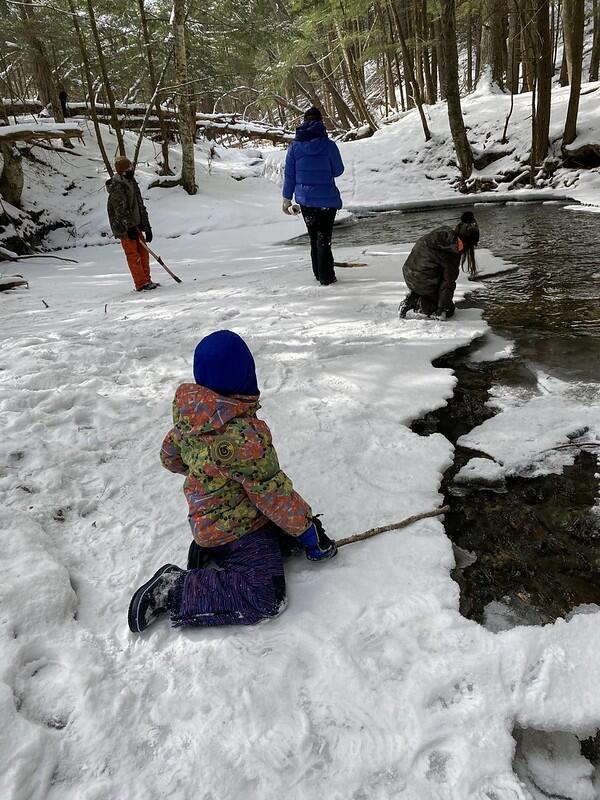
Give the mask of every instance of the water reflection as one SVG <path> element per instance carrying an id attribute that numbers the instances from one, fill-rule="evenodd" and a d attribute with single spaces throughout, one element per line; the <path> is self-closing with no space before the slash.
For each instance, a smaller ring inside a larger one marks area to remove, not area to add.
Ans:
<path id="1" fill-rule="evenodd" d="M 481 246 L 488 248 L 496 255 L 519 265 L 519 270 L 486 282 L 485 288 L 477 295 L 477 303 L 483 302 L 485 317 L 498 332 L 515 340 L 520 356 L 562 379 L 600 381 L 600 217 L 591 213 L 564 210 L 558 205 L 519 204 L 508 206 L 475 206 L 474 211 L 481 228 Z M 464 208 L 444 209 L 407 214 L 391 213 L 370 215 L 360 219 L 357 225 L 335 229 L 334 244 L 374 246 L 384 242 L 406 243 L 414 240 L 428 230 L 440 224 L 455 225 Z"/>

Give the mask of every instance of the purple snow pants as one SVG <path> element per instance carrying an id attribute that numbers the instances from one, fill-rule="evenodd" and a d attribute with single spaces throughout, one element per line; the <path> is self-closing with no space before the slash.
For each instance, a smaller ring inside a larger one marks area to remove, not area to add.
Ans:
<path id="1" fill-rule="evenodd" d="M 278 528 L 268 525 L 233 542 L 214 548 L 202 548 L 191 545 L 188 566 L 204 561 L 212 561 L 217 567 L 189 569 L 183 573 L 169 595 L 169 608 L 173 625 L 186 626 L 250 625 L 275 616 L 281 611 L 285 601 L 285 583 L 283 563 Z"/>

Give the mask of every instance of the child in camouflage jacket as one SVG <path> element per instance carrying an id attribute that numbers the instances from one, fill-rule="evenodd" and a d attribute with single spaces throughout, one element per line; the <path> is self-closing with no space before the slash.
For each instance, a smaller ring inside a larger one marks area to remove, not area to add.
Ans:
<path id="1" fill-rule="evenodd" d="M 164 439 L 160 459 L 168 470 L 186 475 L 184 486 L 193 538 L 186 571 L 170 564 L 165 565 L 133 595 L 129 611 L 129 629 L 139 633 L 165 611 L 169 611 L 174 625 L 208 626 L 230 624 L 253 624 L 277 615 L 285 606 L 285 583 L 281 547 L 282 533 L 304 549 L 309 560 L 318 561 L 333 557 L 338 552 L 304 499 L 293 488 L 291 480 L 280 468 L 268 425 L 257 417 L 259 394 L 252 354 L 243 340 L 231 331 L 218 331 L 202 339 L 194 353 L 194 383 L 183 383 L 176 391 L 173 407 L 174 426 Z M 216 564 L 217 569 L 205 567 L 208 560 Z"/>

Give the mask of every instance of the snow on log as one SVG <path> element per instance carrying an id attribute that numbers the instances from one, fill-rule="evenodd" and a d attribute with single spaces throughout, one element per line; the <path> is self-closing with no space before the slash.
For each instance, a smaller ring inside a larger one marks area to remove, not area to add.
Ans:
<path id="1" fill-rule="evenodd" d="M 4 275 L 0 274 L 0 291 L 7 291 L 14 288 L 21 286 L 29 287 L 28 281 L 24 279 L 22 275 Z"/>
<path id="2" fill-rule="evenodd" d="M 240 138 L 261 139 L 269 140 L 274 143 L 289 143 L 295 138 L 293 133 L 284 129 L 265 126 L 259 123 L 248 122 L 240 120 L 236 122 L 214 121 L 210 119 L 198 118 L 196 124 L 199 131 L 209 138 L 215 138 L 215 136 L 228 134 L 236 136 Z"/>
<path id="3" fill-rule="evenodd" d="M 218 136 L 231 135 L 241 139 L 261 139 L 281 144 L 288 143 L 294 139 L 294 132 L 281 128 L 269 126 L 259 122 L 247 121 L 233 115 L 221 115 L 197 114 L 196 119 L 197 130 L 209 138 L 214 138 Z M 122 127 L 131 130 L 139 130 L 144 122 L 144 118 L 137 116 L 122 116 L 119 112 L 117 118 Z M 145 133 L 160 131 L 160 122 L 157 117 L 150 116 L 145 122 Z M 176 123 L 171 111 L 162 121 L 173 134 L 177 133 Z M 98 117 L 98 121 L 109 126 L 112 121 L 110 117 L 102 115 Z"/>
<path id="4" fill-rule="evenodd" d="M 224 135 L 231 135 L 243 139 L 262 139 L 281 144 L 289 143 L 294 139 L 294 133 L 282 127 L 274 126 L 258 121 L 249 121 L 234 113 L 206 113 L 198 112 L 196 116 L 196 124 L 199 131 L 209 138 Z M 160 128 L 160 122 L 154 113 L 146 119 L 147 104 L 130 104 L 116 103 L 115 108 L 120 127 L 132 130 L 139 130 L 145 121 L 147 130 L 155 130 Z M 16 101 L 4 100 L 7 114 L 41 113 L 43 109 L 42 104 L 35 100 Z M 68 102 L 68 109 L 72 117 L 88 117 L 91 113 L 89 106 L 82 102 Z M 173 128 L 173 133 L 176 133 L 176 109 L 165 107 L 161 109 L 163 116 L 163 124 Z M 96 110 L 99 123 L 111 125 L 110 109 L 107 104 L 97 103 Z M 352 138 L 361 138 L 358 135 Z"/>
<path id="5" fill-rule="evenodd" d="M 4 247 L 0 246 L 0 261 L 14 261 L 18 260 L 18 254 L 15 252 Z"/>
<path id="6" fill-rule="evenodd" d="M 18 123 L 20 124 L 0 126 L 0 143 L 9 143 L 21 141 L 28 142 L 38 140 L 83 138 L 83 132 L 81 128 L 71 123 Z"/>

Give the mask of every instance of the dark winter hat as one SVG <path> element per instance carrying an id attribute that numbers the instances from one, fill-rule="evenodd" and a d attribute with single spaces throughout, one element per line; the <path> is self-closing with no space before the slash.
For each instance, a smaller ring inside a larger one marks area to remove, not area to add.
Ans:
<path id="1" fill-rule="evenodd" d="M 239 335 L 229 330 L 221 330 L 204 337 L 195 348 L 194 357 L 194 377 L 196 383 L 224 396 L 239 395 L 259 395 L 253 355 L 247 345 Z"/>
<path id="2" fill-rule="evenodd" d="M 133 167 L 132 161 L 125 156 L 120 156 L 115 159 L 114 165 L 116 173 L 120 175 L 124 173 Z"/>
<path id="3" fill-rule="evenodd" d="M 479 241 L 480 233 L 478 225 L 473 213 L 468 210 L 461 215 L 461 220 L 456 229 L 456 232 L 467 248 L 472 247 L 476 247 Z"/>
<path id="4" fill-rule="evenodd" d="M 313 120 L 316 121 L 322 121 L 322 114 L 320 110 L 316 107 L 312 105 L 304 114 L 304 120 L 307 121 Z"/>

